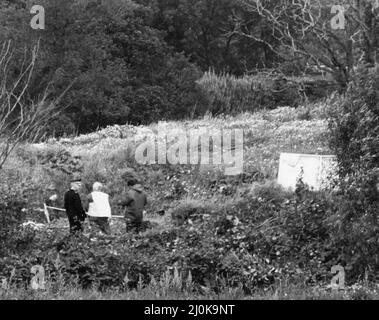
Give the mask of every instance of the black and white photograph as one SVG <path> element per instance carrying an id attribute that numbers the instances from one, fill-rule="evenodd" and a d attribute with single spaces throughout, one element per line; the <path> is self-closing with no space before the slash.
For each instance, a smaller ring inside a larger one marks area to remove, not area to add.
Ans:
<path id="1" fill-rule="evenodd" d="M 238 302 L 272 300 L 379 300 L 379 0 L 0 0 L 0 300 L 138 300 L 138 316 L 178 318 L 184 315 L 194 318 L 231 317 L 241 311 Z"/>

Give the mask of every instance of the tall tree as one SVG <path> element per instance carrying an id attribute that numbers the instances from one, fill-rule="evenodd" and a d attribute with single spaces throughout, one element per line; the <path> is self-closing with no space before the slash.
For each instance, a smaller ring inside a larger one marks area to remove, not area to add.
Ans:
<path id="1" fill-rule="evenodd" d="M 235 30 L 238 15 L 251 29 L 259 29 L 263 37 L 274 46 L 277 42 L 267 31 L 265 25 L 261 26 L 262 20 L 258 14 L 247 11 L 237 0 L 137 0 L 152 8 L 152 26 L 166 32 L 165 40 L 179 52 L 184 52 L 190 59 L 201 67 L 204 72 L 212 68 L 218 72 L 226 71 L 236 74 L 242 74 L 254 68 L 271 67 L 278 60 L 276 54 L 262 41 L 253 41 L 240 36 Z"/>
<path id="2" fill-rule="evenodd" d="M 350 79 L 356 65 L 361 61 L 373 64 L 378 51 L 379 20 L 375 10 L 375 0 L 366 1 L 356 0 L 340 0 L 338 8 L 334 0 L 320 0 L 316 1 L 302 0 L 240 0 L 241 4 L 245 6 L 246 10 L 259 14 L 270 27 L 272 36 L 282 44 L 279 51 L 266 40 L 261 38 L 259 34 L 252 32 L 246 26 L 241 17 L 237 33 L 255 41 L 263 41 L 286 60 L 301 61 L 316 66 L 320 69 L 331 73 L 340 85 L 345 88 Z"/>
<path id="3" fill-rule="evenodd" d="M 68 106 L 60 117 L 53 122 L 51 128 L 55 134 L 78 132 L 88 132 L 107 125 L 129 122 L 139 123 L 190 115 L 193 107 L 199 102 L 199 96 L 196 81 L 200 76 L 199 70 L 180 54 L 176 54 L 164 41 L 162 32 L 151 27 L 147 22 L 149 15 L 149 9 L 131 0 L 69 0 L 65 1 L 55 0 L 41 0 L 40 5 L 44 6 L 46 15 L 46 29 L 40 32 L 34 31 L 27 24 L 21 27 L 16 21 L 30 21 L 29 7 L 19 8 L 12 5 L 12 14 L 5 17 L 4 23 L 9 31 L 4 37 L 13 37 L 20 48 L 31 44 L 40 38 L 41 45 L 38 62 L 35 67 L 35 73 L 29 87 L 28 93 L 31 97 L 41 95 L 48 84 L 57 96 L 69 85 L 73 83 L 69 91 L 62 100 L 62 105 Z M 4 10 L 10 10 L 8 5 Z"/>

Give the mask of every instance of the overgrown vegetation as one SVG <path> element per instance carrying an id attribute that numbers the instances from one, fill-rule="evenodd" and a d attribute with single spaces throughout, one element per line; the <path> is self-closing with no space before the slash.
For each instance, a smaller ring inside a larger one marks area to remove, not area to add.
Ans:
<path id="1" fill-rule="evenodd" d="M 282 106 L 296 107 L 325 97 L 336 89 L 332 82 L 322 79 L 302 77 L 287 77 L 283 74 L 267 73 L 261 72 L 255 75 L 245 76 L 239 78 L 229 74 L 218 75 L 213 72 L 206 72 L 198 82 L 202 90 L 208 98 L 208 112 L 214 115 L 221 114 L 238 114 L 242 112 L 252 112 L 263 109 L 273 109 Z"/>
<path id="2" fill-rule="evenodd" d="M 371 68 L 361 67 L 350 87 L 342 103 L 332 114 L 330 125 L 332 134 L 331 145 L 338 158 L 340 198 L 343 204 L 340 208 L 336 220 L 339 226 L 334 235 L 340 240 L 340 245 L 344 250 L 344 256 L 350 261 L 356 262 L 361 261 L 360 273 L 363 273 L 365 268 L 377 271 L 378 266 L 377 245 L 379 241 L 378 215 L 379 193 L 379 158 L 378 154 L 379 146 L 379 79 L 378 66 Z"/>
<path id="3" fill-rule="evenodd" d="M 190 298 L 315 298 L 378 299 L 379 241 L 378 215 L 379 203 L 379 70 L 375 60 L 377 25 L 374 7 L 368 3 L 353 14 L 355 23 L 344 33 L 327 28 L 326 10 L 329 0 L 317 10 L 307 1 L 286 1 L 278 7 L 275 1 L 240 1 L 166 0 L 42 1 L 48 13 L 46 33 L 38 34 L 27 25 L 29 14 L 26 0 L 5 1 L 0 7 L 0 20 L 4 22 L 0 38 L 14 44 L 13 60 L 4 59 L 7 72 L 2 84 L 1 106 L 6 117 L 0 128 L 0 145 L 5 147 L 7 161 L 0 171 L 0 275 L 2 282 L 0 298 L 25 297 L 41 298 L 41 294 L 30 290 L 31 266 L 42 265 L 46 271 L 46 297 L 61 298 L 83 294 L 87 297 L 104 298 Z M 44 222 L 41 204 L 48 194 L 48 186 L 53 185 L 60 196 L 57 206 L 62 206 L 62 196 L 69 185 L 69 175 L 80 172 L 85 183 L 84 193 L 89 192 L 93 182 L 102 181 L 112 199 L 113 214 L 122 214 L 115 201 L 127 188 L 121 176 L 132 168 L 143 182 L 150 197 L 146 217 L 146 230 L 137 235 L 125 234 L 123 220 L 112 222 L 112 236 L 102 236 L 87 227 L 84 235 L 69 238 L 65 216 L 54 214 L 51 225 L 24 225 L 25 221 Z M 139 165 L 134 158 L 136 146 L 158 130 L 157 120 L 168 120 L 166 130 L 206 128 L 244 129 L 244 174 L 228 177 L 216 166 L 180 165 Z M 314 192 L 299 178 L 294 194 L 275 184 L 280 152 L 336 154 L 339 167 L 332 189 Z M 45 143 L 26 143 L 34 136 L 29 132 L 14 142 L 7 118 L 17 119 L 17 109 L 30 103 L 31 117 L 40 119 L 47 128 Z M 331 266 L 342 265 L 346 271 L 347 290 L 340 293 L 330 293 Z M 65 110 L 49 123 L 32 110 L 47 111 L 46 88 Z M 21 62 L 40 37 L 39 59 L 33 54 L 33 71 L 25 73 Z M 362 31 L 354 45 L 346 37 L 358 30 Z M 27 75 L 27 81 L 17 81 L 22 74 Z M 317 69 L 317 74 L 309 75 L 309 68 Z M 8 140 L 15 152 L 7 152 Z M 320 42 L 317 48 L 312 42 L 316 37 Z M 336 82 L 340 93 L 332 93 Z M 333 87 L 324 87 L 332 81 Z"/>
<path id="4" fill-rule="evenodd" d="M 377 256 L 373 242 L 366 242 L 359 228 L 363 223 L 362 219 L 353 225 L 345 224 L 340 214 L 351 204 L 344 194 L 332 192 L 312 192 L 300 180 L 295 194 L 283 190 L 273 182 L 266 181 L 275 177 L 275 168 L 268 177 L 257 169 L 265 165 L 263 158 L 260 166 L 248 166 L 245 175 L 238 177 L 225 177 L 213 167 L 206 170 L 191 166 L 138 166 L 124 139 L 112 138 L 112 130 L 108 129 L 110 138 L 90 139 L 93 134 L 69 141 L 53 142 L 47 145 L 31 146 L 25 154 L 20 148 L 14 160 L 24 164 L 24 172 L 33 177 L 29 184 L 22 184 L 5 169 L 4 174 L 23 190 L 29 190 L 27 203 L 22 203 L 28 210 L 25 214 L 27 219 L 44 222 L 43 214 L 31 210 L 40 205 L 41 194 L 32 185 L 56 181 L 62 195 L 68 182 L 68 174 L 58 168 L 66 166 L 65 162 L 55 160 L 50 155 L 80 155 L 83 163 L 83 176 L 89 187 L 93 181 L 100 180 L 106 185 L 111 195 L 115 196 L 123 191 L 124 186 L 119 177 L 125 169 L 134 168 L 142 178 L 152 199 L 147 215 L 151 228 L 136 236 L 124 233 L 123 222 L 112 223 L 113 237 L 103 237 L 94 233 L 77 238 L 67 238 L 67 229 L 62 228 L 66 223 L 64 217 L 53 220 L 52 228 L 44 228 L 38 231 L 20 226 L 25 216 L 9 227 L 4 243 L 0 269 L 10 287 L 3 295 L 21 294 L 18 288 L 28 287 L 31 279 L 30 268 L 38 263 L 45 266 L 49 296 L 67 295 L 68 288 L 73 288 L 73 292 L 91 292 L 92 297 L 171 297 L 170 292 L 177 292 L 181 298 L 225 297 L 234 298 L 252 297 L 273 298 L 335 298 L 339 299 L 376 297 L 367 284 L 354 293 L 359 281 L 376 282 Z M 299 123 L 309 123 L 312 130 L 319 119 L 297 121 L 300 114 L 288 113 L 288 109 L 282 108 L 280 117 L 278 111 L 262 112 L 249 119 L 244 117 L 245 124 L 262 121 L 262 117 L 279 125 L 300 128 Z M 337 264 L 345 265 L 348 289 L 343 294 L 331 295 L 327 287 L 331 279 L 330 267 Z M 311 139 L 299 140 L 298 150 L 307 150 Z M 247 148 L 256 151 L 257 141 L 247 139 Z M 126 132 L 133 132 L 138 137 L 142 128 L 125 127 Z M 224 119 L 203 120 L 214 125 L 223 125 Z M 15 217 L 22 207 L 11 207 L 9 215 Z M 99 153 L 95 146 L 111 151 L 117 143 L 119 150 Z M 283 149 L 277 139 L 268 140 L 279 144 L 275 149 L 279 153 Z M 242 120 L 235 118 L 236 123 L 226 120 L 231 127 Z M 53 159 L 52 163 L 59 167 L 52 167 L 45 159 Z M 286 143 L 295 142 L 288 134 Z M 324 120 L 323 130 L 328 129 Z M 263 143 L 264 150 L 271 150 Z M 250 131 L 258 130 L 250 125 Z M 272 162 L 269 167 L 278 165 Z M 357 247 L 358 239 L 362 245 Z M 105 130 L 100 135 L 107 135 Z"/>
<path id="5" fill-rule="evenodd" d="M 202 116 L 208 111 L 214 114 L 231 113 L 283 106 L 297 106 L 314 99 L 323 98 L 338 86 L 342 92 L 352 78 L 361 55 L 371 66 L 378 46 L 376 39 L 378 29 L 374 12 L 369 14 L 370 3 L 365 4 L 365 10 L 348 11 L 350 18 L 346 36 L 342 31 L 330 29 L 329 0 L 322 4 L 320 8 L 305 1 L 285 2 L 282 12 L 276 1 L 256 2 L 237 0 L 184 0 L 176 1 L 156 0 L 62 1 L 41 0 L 38 4 L 44 6 L 46 14 L 46 30 L 30 29 L 30 2 L 23 0 L 3 1 L 0 8 L 0 20 L 4 22 L 0 35 L 0 43 L 11 40 L 15 48 L 14 52 L 15 60 L 8 66 L 16 75 L 23 60 L 25 48 L 32 48 L 40 42 L 40 49 L 33 77 L 25 95 L 25 101 L 38 101 L 48 88 L 52 97 L 57 98 L 70 86 L 69 91 L 60 99 L 61 114 L 48 122 L 48 135 L 58 136 L 89 132 L 115 124 L 148 124 L 154 121 L 195 118 Z M 360 31 L 359 40 L 349 43 L 350 36 Z M 287 25 L 294 25 L 294 30 L 286 30 Z M 318 27 L 310 27 L 311 21 Z M 202 74 L 211 70 L 215 72 Z"/>

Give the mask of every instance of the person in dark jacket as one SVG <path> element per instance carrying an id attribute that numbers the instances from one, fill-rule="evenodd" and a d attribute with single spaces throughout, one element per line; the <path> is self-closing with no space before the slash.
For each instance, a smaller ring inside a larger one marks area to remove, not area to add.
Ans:
<path id="1" fill-rule="evenodd" d="M 82 225 L 85 220 L 86 214 L 82 206 L 81 198 L 78 193 L 81 187 L 81 182 L 79 178 L 75 180 L 71 181 L 71 185 L 70 190 L 65 193 L 64 200 L 64 206 L 69 221 L 70 229 L 70 233 L 83 232 L 83 225 Z"/>
<path id="2" fill-rule="evenodd" d="M 126 223 L 126 231 L 140 232 L 143 220 L 143 214 L 144 208 L 147 203 L 147 195 L 142 186 L 136 179 L 132 179 L 127 181 L 127 185 L 132 188 L 122 197 L 118 204 L 124 208 Z"/>

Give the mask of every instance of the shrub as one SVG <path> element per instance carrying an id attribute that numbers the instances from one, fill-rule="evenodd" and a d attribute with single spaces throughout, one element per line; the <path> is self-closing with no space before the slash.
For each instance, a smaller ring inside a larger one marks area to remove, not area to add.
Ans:
<path id="1" fill-rule="evenodd" d="M 341 106 L 333 112 L 330 120 L 331 146 L 337 156 L 339 171 L 339 177 L 338 186 L 340 191 L 339 204 L 339 209 L 334 217 L 336 225 L 334 231 L 336 244 L 341 250 L 341 259 L 345 260 L 350 271 L 356 276 L 361 275 L 367 270 L 377 270 L 379 265 L 377 246 L 379 233 L 378 220 L 379 191 L 378 187 L 379 147 L 379 65 L 372 68 L 361 66 L 358 70 L 348 89 Z"/>
<path id="2" fill-rule="evenodd" d="M 12 169 L 3 169 L 0 173 L 0 221 L 0 257 L 4 255 L 18 244 L 11 240 L 16 236 L 17 238 L 18 227 L 25 219 L 28 213 L 26 209 L 30 203 L 30 199 L 34 199 L 38 194 L 37 189 L 32 177 L 22 177 L 22 174 Z"/>
<path id="3" fill-rule="evenodd" d="M 205 204 L 200 201 L 188 199 L 176 205 L 176 207 L 172 209 L 171 214 L 174 225 L 179 226 L 184 224 L 186 220 L 191 219 L 201 219 L 204 214 L 211 214 L 211 207 Z"/>
<path id="4" fill-rule="evenodd" d="M 276 203 L 281 202 L 288 197 L 290 193 L 288 192 L 284 189 L 278 184 L 274 181 L 266 181 L 265 183 L 261 184 L 257 183 L 253 184 L 249 194 L 251 197 L 260 198 L 265 201 L 271 201 Z"/>
<path id="5" fill-rule="evenodd" d="M 210 101 L 209 112 L 214 115 L 221 114 L 235 114 L 248 111 L 253 112 L 260 109 L 266 108 L 271 109 L 280 106 L 290 106 L 295 107 L 300 103 L 302 98 L 298 90 L 297 85 L 292 84 L 286 80 L 278 77 L 261 74 L 239 78 L 234 76 L 225 74 L 221 75 L 217 75 L 213 72 L 206 72 L 198 82 L 199 85 Z"/>
<path id="6" fill-rule="evenodd" d="M 178 226 L 162 232 L 154 230 L 138 235 L 127 235 L 112 237 L 64 237 L 65 230 L 35 232 L 30 229 L 20 229 L 12 241 L 16 245 L 8 249 L 7 260 L 0 260 L 0 276 L 10 277 L 13 268 L 17 271 L 14 277 L 20 284 L 29 282 L 31 266 L 38 263 L 46 267 L 48 277 L 54 283 L 63 277 L 65 283 L 78 284 L 85 288 L 94 287 L 104 290 L 111 288 L 119 288 L 144 286 L 161 278 L 168 270 L 174 270 L 176 266 L 184 278 L 190 273 L 195 287 L 204 286 L 217 291 L 221 283 L 233 288 L 242 288 L 245 293 L 251 293 L 262 287 L 268 287 L 284 279 L 290 279 L 310 284 L 330 282 L 330 266 L 340 263 L 346 266 L 349 282 L 362 276 L 363 256 L 368 267 L 374 267 L 375 253 L 370 251 L 372 256 L 366 255 L 364 250 L 369 246 L 363 242 L 369 240 L 368 235 L 359 240 L 359 229 L 349 233 L 351 238 L 341 237 L 337 231 L 339 224 L 335 223 L 339 208 L 343 209 L 349 205 L 341 196 L 323 192 L 316 193 L 309 190 L 300 183 L 294 196 L 280 190 L 270 191 L 270 183 L 241 198 L 224 205 L 211 204 L 207 205 L 195 200 L 183 202 L 174 208 L 174 213 L 188 217 Z M 347 240 L 357 242 L 356 253 L 359 259 L 349 256 L 346 244 Z M 56 262 L 58 254 L 60 262 L 58 268 Z M 376 243 L 371 242 L 372 251 Z"/>
<path id="7" fill-rule="evenodd" d="M 330 143 L 338 158 L 340 173 L 342 177 L 353 172 L 358 168 L 363 168 L 367 170 L 371 170 L 378 167 L 379 161 L 379 92 L 379 66 L 367 69 L 363 68 L 358 70 L 356 77 L 350 85 L 342 105 L 331 114 L 330 127 L 332 135 Z"/>

